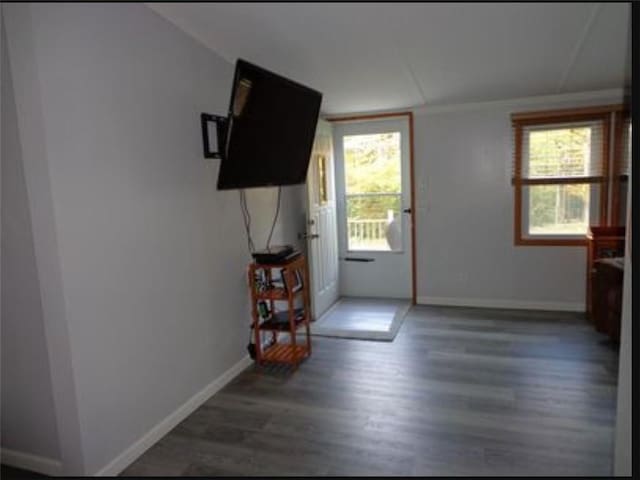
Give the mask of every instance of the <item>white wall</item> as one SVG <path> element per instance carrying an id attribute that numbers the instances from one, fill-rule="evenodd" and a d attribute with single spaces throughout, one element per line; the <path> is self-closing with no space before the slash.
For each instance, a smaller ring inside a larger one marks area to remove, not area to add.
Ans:
<path id="1" fill-rule="evenodd" d="M 271 245 L 279 245 L 284 243 L 291 244 L 305 252 L 307 242 L 298 240 L 298 233 L 304 232 L 306 215 L 306 187 L 302 185 L 282 187 L 281 202 L 277 223 L 274 230 Z M 275 212 L 277 203 L 277 188 L 255 188 L 246 190 L 248 204 L 252 219 L 251 230 L 256 249 L 265 248 Z M 239 195 L 236 190 L 235 195 Z"/>
<path id="2" fill-rule="evenodd" d="M 482 104 L 418 111 L 414 121 L 417 242 L 417 286 L 419 303 L 426 303 L 499 307 L 584 310 L 586 253 L 585 247 L 552 247 L 514 246 L 513 221 L 514 202 L 511 181 L 512 148 L 510 114 L 514 112 L 621 102 L 622 97 L 605 92 L 590 99 L 584 95 L 514 101 Z"/>
<path id="3" fill-rule="evenodd" d="M 1 367 L 1 443 L 3 450 L 26 452 L 55 461 L 60 458 L 49 363 L 44 328 L 39 282 L 36 268 L 33 239 L 22 160 L 22 155 L 18 137 L 16 111 L 11 78 L 6 52 L 6 41 L 2 40 L 2 160 L 1 164 L 2 194 L 0 256 L 1 260 Z"/>
<path id="4" fill-rule="evenodd" d="M 629 190 L 627 205 L 627 224 L 625 250 L 625 260 L 623 286 L 623 300 L 621 318 L 618 388 L 617 393 L 617 412 L 615 438 L 614 463 L 614 476 L 631 476 L 633 455 L 632 450 L 632 416 L 633 412 L 632 401 L 632 337 L 633 333 L 632 320 L 632 265 L 631 261 L 632 243 L 632 213 L 631 190 Z"/>
<path id="5" fill-rule="evenodd" d="M 16 98 L 19 133 L 32 218 L 36 263 L 39 271 L 63 462 L 67 472 L 96 473 L 173 411 L 245 357 L 249 323 L 245 271 L 248 258 L 237 191 L 215 191 L 219 161 L 202 158 L 199 112 L 226 112 L 234 67 L 202 46 L 141 4 L 13 4 L 3 5 Z M 281 223 L 273 243 L 294 243 L 302 218 L 301 187 L 285 188 Z M 270 226 L 275 192 L 262 190 L 249 194 L 258 249 Z"/>

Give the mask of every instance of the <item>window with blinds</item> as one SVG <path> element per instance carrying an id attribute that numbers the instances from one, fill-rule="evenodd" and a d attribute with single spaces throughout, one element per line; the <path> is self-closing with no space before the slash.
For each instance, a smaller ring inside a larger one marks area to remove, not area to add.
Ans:
<path id="1" fill-rule="evenodd" d="M 609 184 L 611 176 L 609 163 L 613 116 L 620 108 L 610 106 L 550 112 L 537 112 L 512 115 L 514 147 L 513 170 L 513 183 L 515 195 L 515 244 L 545 245 L 584 245 L 590 225 L 606 225 L 610 216 L 608 209 Z M 617 167 L 621 175 L 625 167 L 624 156 L 619 155 Z"/>
<path id="2" fill-rule="evenodd" d="M 620 114 L 616 119 L 620 124 L 620 129 L 621 131 L 619 143 L 619 161 L 617 164 L 617 171 L 614 173 L 624 180 L 628 180 L 630 172 L 631 152 L 631 136 L 632 132 L 631 119 L 629 115 Z"/>

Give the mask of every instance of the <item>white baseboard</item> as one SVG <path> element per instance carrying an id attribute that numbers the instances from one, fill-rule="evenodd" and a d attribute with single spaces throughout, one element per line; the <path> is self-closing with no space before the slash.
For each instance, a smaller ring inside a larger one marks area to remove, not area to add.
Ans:
<path id="1" fill-rule="evenodd" d="M 513 300 L 495 299 L 462 298 L 454 297 L 436 297 L 425 296 L 421 297 L 417 297 L 417 303 L 421 305 L 448 306 L 473 307 L 485 308 L 508 309 L 540 310 L 555 311 L 584 312 L 586 307 L 583 303 L 567 302 L 522 301 Z"/>
<path id="2" fill-rule="evenodd" d="M 188 400 L 165 418 L 104 467 L 93 475 L 97 476 L 116 476 L 133 462 L 177 425 L 250 365 L 254 363 L 248 355 Z"/>
<path id="3" fill-rule="evenodd" d="M 9 466 L 34 472 L 49 476 L 59 476 L 62 472 L 62 464 L 60 460 L 50 458 L 4 448 L 0 448 L 0 459 L 2 463 Z"/>

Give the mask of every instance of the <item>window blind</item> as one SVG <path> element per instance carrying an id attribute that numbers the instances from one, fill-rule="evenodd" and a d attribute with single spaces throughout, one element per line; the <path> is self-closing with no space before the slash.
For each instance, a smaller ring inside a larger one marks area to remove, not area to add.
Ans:
<path id="1" fill-rule="evenodd" d="M 596 120 L 536 122 L 532 124 L 513 122 L 513 139 L 514 151 L 512 172 L 514 184 L 525 185 L 573 184 L 582 183 L 595 183 L 604 181 L 607 173 L 607 163 L 609 143 L 608 138 L 609 133 L 608 122 L 603 119 Z"/>
<path id="2" fill-rule="evenodd" d="M 618 145 L 617 146 L 620 150 L 617 155 L 618 159 L 617 164 L 617 170 L 615 173 L 618 177 L 624 179 L 628 178 L 631 159 L 631 138 L 632 128 L 630 115 L 626 114 L 621 116 L 621 137 Z"/>

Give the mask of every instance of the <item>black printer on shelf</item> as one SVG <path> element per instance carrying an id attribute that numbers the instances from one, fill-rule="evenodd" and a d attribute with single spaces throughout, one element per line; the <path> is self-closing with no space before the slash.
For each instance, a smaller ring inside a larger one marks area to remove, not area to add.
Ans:
<path id="1" fill-rule="evenodd" d="M 265 249 L 256 251 L 251 254 L 256 263 L 265 264 L 274 264 L 285 263 L 298 256 L 301 252 L 293 247 L 292 245 L 281 245 L 277 246 L 271 246 Z"/>

